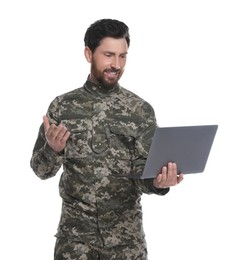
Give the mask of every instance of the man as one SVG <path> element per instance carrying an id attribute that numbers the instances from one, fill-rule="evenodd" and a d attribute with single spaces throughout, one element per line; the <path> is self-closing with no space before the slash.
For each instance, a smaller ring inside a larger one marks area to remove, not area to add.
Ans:
<path id="1" fill-rule="evenodd" d="M 77 259 L 115 259 L 119 260 L 136 259 L 147 260 L 147 251 L 142 222 L 141 193 L 164 195 L 169 191 L 169 187 L 181 183 L 184 174 L 177 175 L 177 168 L 175 163 L 170 163 L 162 168 L 162 170 L 155 179 L 138 179 L 126 178 L 131 173 L 138 173 L 143 171 L 149 149 L 156 125 L 156 118 L 151 105 L 133 93 L 120 86 L 118 82 L 124 72 L 130 40 L 128 28 L 123 22 L 111 19 L 103 19 L 97 21 L 90 26 L 85 33 L 85 58 L 91 65 L 90 73 L 83 87 L 79 88 L 55 98 L 51 103 L 41 125 L 31 160 L 31 167 L 40 179 L 46 179 L 55 175 L 63 165 L 63 172 L 60 179 L 59 188 L 63 203 L 60 221 L 56 235 L 57 239 L 55 248 L 54 259 Z"/>

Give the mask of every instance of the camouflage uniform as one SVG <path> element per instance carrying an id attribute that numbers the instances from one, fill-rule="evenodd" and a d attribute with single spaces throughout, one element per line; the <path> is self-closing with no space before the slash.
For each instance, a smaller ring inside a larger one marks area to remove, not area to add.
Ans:
<path id="1" fill-rule="evenodd" d="M 63 172 L 61 176 L 59 186 L 60 194 L 63 200 L 61 217 L 56 236 L 59 240 L 55 250 L 61 249 L 62 240 L 64 245 L 63 252 L 64 258 L 56 259 L 88 259 L 81 257 L 74 257 L 70 255 L 77 247 L 67 241 L 71 241 L 90 246 L 90 248 L 114 248 L 118 246 L 129 248 L 140 246 L 146 251 L 145 238 L 142 223 L 141 193 L 165 195 L 170 189 L 158 189 L 154 188 L 152 179 L 143 180 L 125 178 L 127 174 L 142 172 L 156 125 L 155 114 L 150 104 L 131 92 L 118 85 L 112 89 L 106 89 L 87 81 L 82 87 L 57 97 L 51 102 L 47 114 L 51 122 L 56 124 L 63 123 L 71 133 L 64 151 L 58 154 L 51 150 L 45 140 L 43 125 L 41 125 L 31 160 L 31 166 L 35 173 L 43 180 L 54 176 L 63 164 Z M 137 250 L 133 251 L 132 255 L 121 259 L 147 259 L 147 256 L 134 257 Z M 71 256 L 66 258 L 66 254 Z"/>

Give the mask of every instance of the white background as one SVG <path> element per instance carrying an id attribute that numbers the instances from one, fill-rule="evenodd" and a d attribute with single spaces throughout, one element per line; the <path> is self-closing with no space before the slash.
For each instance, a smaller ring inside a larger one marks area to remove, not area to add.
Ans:
<path id="1" fill-rule="evenodd" d="M 218 124 L 219 128 L 205 171 L 201 174 L 186 175 L 183 183 L 176 187 L 165 197 L 143 195 L 144 223 L 150 260 L 165 259 L 174 260 L 187 259 L 192 260 L 225 259 L 246 260 L 245 245 L 246 227 L 245 200 L 246 196 L 245 181 L 245 135 L 246 131 L 245 118 L 245 100 L 244 96 L 246 63 L 246 9 L 242 0 L 228 0 L 184 1 L 180 0 L 122 1 L 35 0 L 9 1 L 0 2 L 0 32 L 1 140 L 1 211 L 0 218 L 1 258 L 8 260 L 18 259 L 33 260 L 49 260 L 53 258 L 54 237 L 59 219 L 61 202 L 58 192 L 58 184 L 60 172 L 54 178 L 44 181 L 37 178 L 29 166 L 32 151 L 37 135 L 39 126 L 50 102 L 57 95 L 81 86 L 89 73 L 89 66 L 83 56 L 83 36 L 88 26 L 97 19 L 106 18 L 114 18 L 124 21 L 130 27 L 131 43 L 126 70 L 120 84 L 138 94 L 150 102 L 155 109 L 159 126 L 165 126 L 199 124 Z"/>

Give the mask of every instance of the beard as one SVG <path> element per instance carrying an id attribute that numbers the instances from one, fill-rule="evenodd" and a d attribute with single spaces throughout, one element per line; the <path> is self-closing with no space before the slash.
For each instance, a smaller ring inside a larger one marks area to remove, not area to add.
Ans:
<path id="1" fill-rule="evenodd" d="M 117 84 L 123 73 L 123 71 L 119 69 L 111 68 L 106 69 L 102 71 L 98 70 L 96 64 L 97 63 L 93 60 L 92 59 L 91 66 L 91 75 L 95 81 L 101 85 L 103 87 L 108 89 L 109 88 L 114 88 Z M 107 77 L 107 73 L 115 73 L 116 75 L 116 77 L 112 78 Z"/>

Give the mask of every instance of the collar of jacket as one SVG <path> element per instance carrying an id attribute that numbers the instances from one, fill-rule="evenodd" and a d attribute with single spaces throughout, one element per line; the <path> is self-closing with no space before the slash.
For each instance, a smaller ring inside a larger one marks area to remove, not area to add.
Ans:
<path id="1" fill-rule="evenodd" d="M 118 84 L 112 88 L 106 88 L 105 86 L 99 85 L 94 83 L 89 80 L 87 80 L 84 86 L 87 91 L 94 95 L 102 96 L 106 96 L 115 93 L 117 93 L 120 87 L 119 84 Z"/>

